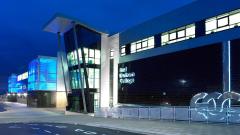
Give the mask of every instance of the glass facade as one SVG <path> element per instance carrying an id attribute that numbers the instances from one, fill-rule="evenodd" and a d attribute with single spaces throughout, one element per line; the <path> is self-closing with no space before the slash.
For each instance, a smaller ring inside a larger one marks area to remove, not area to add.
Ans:
<path id="1" fill-rule="evenodd" d="M 214 17 L 211 18 L 206 20 L 205 24 L 206 26 L 206 34 L 210 34 L 212 33 L 221 31 L 236 27 L 240 26 L 240 9 L 236 10 L 235 10 L 231 12 L 227 13 Z"/>
<path id="2" fill-rule="evenodd" d="M 195 24 L 190 24 L 192 25 L 189 25 L 179 28 L 163 33 L 161 37 L 161 44 L 162 46 L 173 43 L 185 40 L 192 38 L 195 38 Z"/>
<path id="3" fill-rule="evenodd" d="M 25 73 L 17 76 L 18 75 L 13 74 L 9 77 L 8 82 L 8 93 L 23 93 L 27 92 L 27 78 L 26 78 L 28 74 L 26 71 Z"/>
<path id="4" fill-rule="evenodd" d="M 99 89 L 100 77 L 100 69 L 96 68 L 87 68 L 87 69 L 88 76 L 89 88 L 94 88 Z M 81 84 L 79 82 L 79 70 L 71 70 L 70 73 L 71 79 L 71 83 L 72 89 L 80 89 L 81 87 L 80 88 Z M 85 79 L 83 79 L 84 85 L 84 88 L 86 88 L 86 86 Z M 85 74 L 83 72 L 83 68 L 81 71 L 81 75 Z M 82 77 L 83 78 L 83 75 Z"/>
<path id="5" fill-rule="evenodd" d="M 100 70 L 101 69 L 97 68 L 92 67 L 91 69 L 91 65 L 98 66 L 100 66 L 100 50 L 96 49 L 84 48 L 84 53 L 86 64 L 90 66 L 86 68 L 87 70 L 89 86 L 89 88 L 94 88 L 99 89 L 100 77 Z M 77 69 L 73 69 L 75 70 L 70 70 L 71 82 L 72 89 L 80 89 L 81 87 L 81 85 L 78 80 L 79 80 L 79 70 Z M 77 56 L 77 55 L 76 51 L 72 51 L 67 54 L 67 58 L 69 67 L 73 67 L 78 65 Z M 81 52 L 80 48 L 78 51 L 79 55 L 80 64 L 83 64 Z M 83 78 L 84 78 L 84 74 L 83 69 L 81 69 L 81 73 L 82 77 Z M 83 79 L 84 86 L 85 89 L 86 87 L 85 79 Z"/>
<path id="6" fill-rule="evenodd" d="M 240 93 L 240 55 L 239 57 L 240 53 L 240 39 L 236 39 L 231 42 L 231 48 L 230 46 L 231 50 L 231 85 L 232 91 Z"/>
<path id="7" fill-rule="evenodd" d="M 17 75 L 13 74 L 8 78 L 8 93 L 18 93 L 20 90 L 20 83 L 17 82 Z"/>
<path id="8" fill-rule="evenodd" d="M 72 89 L 72 93 L 68 95 L 72 98 L 69 98 L 69 108 L 73 109 L 75 111 L 82 111 L 83 109 L 82 97 L 81 88 L 85 88 L 86 88 L 86 81 L 85 79 L 86 77 L 84 73 L 84 68 L 86 68 L 89 87 L 89 90 L 85 89 L 86 99 L 87 109 L 92 108 L 89 106 L 94 106 L 94 108 L 98 108 L 99 106 L 99 99 L 100 77 L 100 72 L 101 54 L 100 50 L 101 46 L 101 35 L 98 33 L 80 25 L 76 25 L 76 31 L 77 39 L 74 39 L 74 33 L 73 29 L 71 29 L 67 32 L 64 34 L 65 48 L 67 55 L 67 59 L 70 78 L 70 84 Z M 83 64 L 82 51 L 79 47 L 83 47 L 85 61 Z M 78 63 L 78 56 L 80 61 L 81 73 L 81 78 L 80 76 Z M 78 50 L 78 54 L 76 49 L 75 40 L 77 40 L 79 49 Z M 83 79 L 83 87 L 81 85 L 80 79 Z M 77 101 L 75 100 L 78 99 Z"/>
<path id="9" fill-rule="evenodd" d="M 222 92 L 222 48 L 221 44 L 216 44 L 207 46 L 191 49 L 164 55 L 157 56 L 139 60 L 119 64 L 119 70 L 118 95 L 119 103 L 130 104 L 157 105 L 170 105 L 185 106 L 189 105 L 191 98 L 196 94 L 202 92 L 213 92 L 215 91 Z"/>
<path id="10" fill-rule="evenodd" d="M 38 58 L 32 61 L 29 65 L 29 69 L 28 86 L 28 90 L 31 91 L 39 90 L 48 91 L 56 91 L 57 73 L 57 63 L 56 58 L 44 57 L 38 57 Z"/>
<path id="11" fill-rule="evenodd" d="M 100 50 L 94 49 L 84 48 L 84 53 L 86 64 L 95 64 L 100 65 Z M 69 67 L 74 66 L 76 66 L 78 64 L 77 59 L 77 53 L 75 50 L 70 52 L 67 55 L 68 63 Z M 79 49 L 78 51 L 80 63 L 82 64 L 82 59 L 81 50 Z"/>

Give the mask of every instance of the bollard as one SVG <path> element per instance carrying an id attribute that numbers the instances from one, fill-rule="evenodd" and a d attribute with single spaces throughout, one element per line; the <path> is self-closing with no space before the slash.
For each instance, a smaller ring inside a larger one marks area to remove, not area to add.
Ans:
<path id="1" fill-rule="evenodd" d="M 188 109 L 188 113 L 189 125 L 191 122 L 191 107 L 189 105 Z"/>
<path id="2" fill-rule="evenodd" d="M 227 126 L 229 123 L 229 108 L 227 107 L 226 116 Z"/>
<path id="3" fill-rule="evenodd" d="M 175 123 L 176 118 L 176 114 L 175 105 L 173 108 L 173 120 Z"/>

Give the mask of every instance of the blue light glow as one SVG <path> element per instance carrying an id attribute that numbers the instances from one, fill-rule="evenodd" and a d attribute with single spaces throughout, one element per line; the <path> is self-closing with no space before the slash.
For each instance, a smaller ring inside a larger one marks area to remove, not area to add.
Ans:
<path id="1" fill-rule="evenodd" d="M 22 83 L 17 81 L 17 75 L 14 74 L 10 76 L 8 80 L 8 93 L 20 93 L 24 92 L 24 88 Z"/>
<path id="2" fill-rule="evenodd" d="M 28 86 L 28 90 L 30 91 L 39 90 L 50 91 L 54 91 L 56 90 L 57 74 L 57 62 L 55 58 L 49 57 L 38 57 L 38 58 L 32 61 L 29 65 L 29 71 Z"/>

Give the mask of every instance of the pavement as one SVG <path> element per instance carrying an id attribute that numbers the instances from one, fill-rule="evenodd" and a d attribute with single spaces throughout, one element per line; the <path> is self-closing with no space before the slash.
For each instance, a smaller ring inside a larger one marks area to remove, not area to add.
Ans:
<path id="1" fill-rule="evenodd" d="M 19 135 L 139 135 L 141 134 L 132 133 L 118 130 L 114 130 L 103 128 L 97 128 L 89 126 L 79 125 L 68 124 L 56 123 L 11 123 L 7 124 L 0 124 L 0 127 L 1 135 L 16 135 L 16 133 Z"/>
<path id="2" fill-rule="evenodd" d="M 6 111 L 0 113 L 0 121 L 3 125 L 4 128 L 5 124 L 13 124 L 15 123 L 20 124 L 35 123 L 39 124 L 43 123 L 44 124 L 48 123 L 53 124 L 71 124 L 67 126 L 75 129 L 81 129 L 85 131 L 89 130 L 84 128 L 81 126 L 85 126 L 92 129 L 91 132 L 94 132 L 104 134 L 130 134 L 137 133 L 135 134 L 158 135 L 215 135 L 213 134 L 222 135 L 235 135 L 239 133 L 240 126 L 238 125 L 215 124 L 199 123 L 189 123 L 185 121 L 175 121 L 155 120 L 148 121 L 150 120 L 126 119 L 100 118 L 99 118 L 84 114 L 78 114 L 70 113 L 67 115 L 61 110 L 38 108 L 28 108 L 22 104 L 12 103 L 1 103 L 5 105 Z M 107 132 L 110 128 L 112 132 Z M 105 131 L 108 133 L 99 132 L 101 131 Z M 78 127 L 74 127 L 75 124 Z M 0 123 L 0 129 L 1 125 Z"/>

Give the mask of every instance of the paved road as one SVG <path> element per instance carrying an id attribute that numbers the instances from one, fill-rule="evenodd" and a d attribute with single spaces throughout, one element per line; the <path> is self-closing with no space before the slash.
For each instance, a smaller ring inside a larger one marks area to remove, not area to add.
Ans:
<path id="1" fill-rule="evenodd" d="M 0 102 L 0 112 L 2 112 L 6 111 L 6 105 Z"/>
<path id="2" fill-rule="evenodd" d="M 0 124 L 0 134 L 3 135 L 141 135 L 139 134 L 133 133 L 116 130 L 107 129 L 103 128 L 99 128 L 81 125 L 64 124 L 48 123 L 12 123 L 8 124 Z"/>

